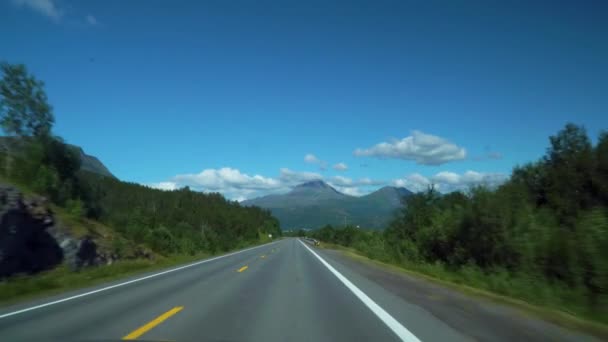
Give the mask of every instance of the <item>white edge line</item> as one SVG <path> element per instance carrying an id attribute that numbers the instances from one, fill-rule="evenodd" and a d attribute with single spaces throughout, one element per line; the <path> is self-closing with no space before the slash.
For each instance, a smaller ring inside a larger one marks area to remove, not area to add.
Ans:
<path id="1" fill-rule="evenodd" d="M 412 342 L 420 342 L 420 340 L 374 301 L 328 263 L 321 257 L 303 242 L 300 239 L 299 242 L 317 258 L 318 258 L 325 267 L 330 271 L 360 300 L 384 323 L 403 341 Z"/>
<path id="2" fill-rule="evenodd" d="M 159 276 L 188 268 L 223 258 L 231 256 L 268 245 L 267 243 L 263 245 L 257 246 L 238 251 L 189 264 L 157 273 L 125 282 L 105 287 L 84 293 L 61 299 L 23 309 L 0 315 L 0 319 L 43 308 L 49 306 L 69 301 L 97 293 L 106 291 L 123 286 L 138 282 Z M 269 243 L 274 245 L 275 242 Z"/>

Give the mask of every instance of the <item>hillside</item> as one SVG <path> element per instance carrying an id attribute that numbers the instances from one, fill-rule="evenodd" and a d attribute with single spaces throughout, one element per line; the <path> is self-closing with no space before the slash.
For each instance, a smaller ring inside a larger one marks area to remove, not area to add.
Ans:
<path id="1" fill-rule="evenodd" d="M 77 150 L 80 154 L 82 164 L 81 167 L 82 170 L 90 172 L 104 176 L 115 178 L 115 177 L 109 170 L 97 157 L 86 154 L 82 148 L 78 146 L 72 145 L 68 145 Z"/>
<path id="2" fill-rule="evenodd" d="M 86 154 L 82 148 L 78 146 L 68 144 L 68 146 L 76 151 L 80 155 L 81 161 L 81 170 L 90 172 L 104 176 L 115 178 L 115 177 L 103 163 L 97 157 Z M 0 152 L 10 155 L 21 154 L 25 146 L 23 138 L 7 136 L 0 136 Z"/>
<path id="3" fill-rule="evenodd" d="M 408 189 L 387 186 L 367 195 L 359 197 L 351 196 L 341 193 L 326 183 L 319 180 L 301 184 L 295 187 L 289 192 L 285 194 L 275 194 L 241 202 L 247 206 L 258 206 L 270 210 L 274 216 L 279 219 L 282 229 L 313 228 L 318 228 L 327 224 L 336 225 L 352 224 L 367 228 L 380 229 L 385 227 L 388 222 L 392 219 L 396 209 L 400 207 L 401 198 L 412 194 Z"/>

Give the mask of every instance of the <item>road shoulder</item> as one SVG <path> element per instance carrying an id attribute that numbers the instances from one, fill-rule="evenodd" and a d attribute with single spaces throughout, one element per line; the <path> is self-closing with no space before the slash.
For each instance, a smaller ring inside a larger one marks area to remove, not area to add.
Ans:
<path id="1" fill-rule="evenodd" d="M 570 316 L 562 313 L 536 307 L 520 301 L 457 284 L 452 284 L 391 265 L 372 260 L 348 250 L 325 248 L 316 248 L 326 257 L 410 303 L 415 304 L 465 335 L 478 340 L 498 340 L 507 336 L 513 339 L 536 340 L 563 340 L 567 341 L 594 340 L 592 335 L 605 340 L 608 334 L 605 327 L 573 317 L 564 318 L 560 315 Z"/>

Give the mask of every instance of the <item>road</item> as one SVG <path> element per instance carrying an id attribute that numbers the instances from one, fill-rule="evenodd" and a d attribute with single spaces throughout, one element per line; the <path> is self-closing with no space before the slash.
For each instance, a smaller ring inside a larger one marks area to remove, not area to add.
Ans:
<path id="1" fill-rule="evenodd" d="M 160 273 L 153 273 L 16 306 L 0 309 L 0 341 L 115 341 L 123 339 L 134 339 L 146 341 L 455 341 L 502 341 L 525 340 L 579 341 L 594 340 L 590 337 L 565 330 L 546 322 L 524 317 L 515 310 L 490 303 L 483 303 L 450 290 L 361 263 L 335 252 L 315 248 L 296 239 L 287 239 L 211 259 Z"/>

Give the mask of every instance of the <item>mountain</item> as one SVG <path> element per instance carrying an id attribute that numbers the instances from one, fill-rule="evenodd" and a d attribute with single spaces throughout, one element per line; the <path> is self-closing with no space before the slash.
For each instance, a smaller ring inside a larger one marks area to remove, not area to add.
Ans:
<path id="1" fill-rule="evenodd" d="M 78 146 L 72 145 L 68 145 L 75 149 L 79 152 L 81 159 L 82 163 L 81 165 L 81 169 L 87 171 L 101 175 L 109 177 L 116 178 L 109 170 L 97 157 L 86 154 L 82 148 Z"/>
<path id="2" fill-rule="evenodd" d="M 408 196 L 413 193 L 404 188 L 386 186 L 365 196 L 357 197 L 341 193 L 323 181 L 317 180 L 298 185 L 286 194 L 276 194 L 261 197 L 241 202 L 246 206 L 257 206 L 268 209 L 279 219 L 282 229 L 318 228 L 327 224 L 337 225 L 352 224 L 366 228 L 383 229 L 393 217 L 396 211 L 401 205 L 401 198 Z"/>
<path id="3" fill-rule="evenodd" d="M 337 200 L 338 201 L 347 199 L 349 196 L 341 193 L 322 181 L 312 181 L 295 186 L 289 193 L 278 195 L 270 195 L 242 202 L 244 205 L 254 205 L 266 208 L 280 208 L 303 207 L 314 206 L 324 202 Z"/>
<path id="4" fill-rule="evenodd" d="M 82 148 L 78 146 L 68 144 L 68 146 L 76 151 L 80 155 L 82 164 L 80 169 L 104 176 L 115 178 L 115 177 L 103 163 L 96 157 L 86 154 Z M 24 147 L 22 138 L 4 136 L 0 136 L 0 153 L 5 153 L 10 155 L 19 154 Z"/>

